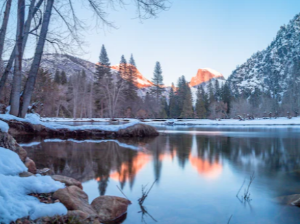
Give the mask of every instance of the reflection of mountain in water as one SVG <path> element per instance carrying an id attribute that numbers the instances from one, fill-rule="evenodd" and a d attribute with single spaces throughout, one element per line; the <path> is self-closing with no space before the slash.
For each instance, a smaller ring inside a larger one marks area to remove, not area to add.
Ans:
<path id="1" fill-rule="evenodd" d="M 259 170 L 262 168 L 263 172 L 271 171 L 278 168 L 283 171 L 290 171 L 298 168 L 300 140 L 287 138 L 236 138 L 220 136 L 215 136 L 181 135 L 172 134 L 170 135 L 162 135 L 150 141 L 143 142 L 130 140 L 138 143 L 143 150 L 137 151 L 121 147 L 114 142 L 92 143 L 57 142 L 44 142 L 27 149 L 30 157 L 36 162 L 38 168 L 49 167 L 57 174 L 73 177 L 83 182 L 93 179 L 97 180 L 99 184 L 99 190 L 101 195 L 105 194 L 107 185 L 110 180 L 118 181 L 122 189 L 127 183 L 132 189 L 136 177 L 141 170 L 147 165 L 152 165 L 155 178 L 160 180 L 164 162 L 171 161 L 176 162 L 183 170 L 188 162 L 203 178 L 218 178 L 222 171 L 223 167 L 222 162 L 224 159 L 229 160 L 232 165 L 238 169 L 244 169 Z"/>

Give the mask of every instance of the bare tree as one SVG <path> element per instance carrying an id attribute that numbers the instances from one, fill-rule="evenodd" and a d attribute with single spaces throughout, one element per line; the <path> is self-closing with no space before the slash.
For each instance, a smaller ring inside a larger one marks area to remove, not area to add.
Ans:
<path id="1" fill-rule="evenodd" d="M 2 57 L 4 46 L 5 39 L 7 28 L 8 23 L 9 19 L 10 12 L 12 0 L 7 0 L 6 3 L 6 7 L 4 13 L 2 25 L 0 31 L 0 71 L 2 74 Z"/>
<path id="2" fill-rule="evenodd" d="M 22 53 L 24 52 L 30 31 L 32 20 L 34 16 L 38 11 L 40 7 L 44 0 L 39 0 L 35 6 L 35 0 L 32 0 L 30 5 L 28 14 L 27 19 L 24 26 L 23 41 L 23 46 Z M 7 63 L 4 71 L 0 81 L 0 83 L 0 99 L 3 94 L 1 94 L 2 93 L 7 79 L 13 65 L 15 59 L 16 53 L 16 45 L 15 45 Z M 38 27 L 35 27 L 32 31 L 37 29 Z M 41 24 L 39 22 L 38 26 Z"/>
<path id="3" fill-rule="evenodd" d="M 18 116 L 19 112 L 20 98 L 21 84 L 22 68 L 23 48 L 22 50 L 23 40 L 23 30 L 24 26 L 25 8 L 25 0 L 18 0 L 18 4 L 17 23 L 16 44 L 16 53 L 14 69 L 14 73 L 12 90 L 11 97 L 11 107 L 10 114 L 15 115 L 13 116 Z"/>
<path id="4" fill-rule="evenodd" d="M 64 23 L 70 35 L 70 38 L 77 42 L 79 46 L 82 43 L 78 34 L 81 29 L 84 28 L 80 20 L 77 16 L 75 10 L 72 0 L 66 0 L 55 3 L 60 4 L 65 7 L 57 8 L 54 4 L 54 0 L 40 0 L 35 6 L 35 0 L 31 0 L 31 5 L 29 9 L 28 18 L 24 27 L 25 4 L 25 0 L 20 0 L 19 3 L 23 2 L 24 7 L 20 10 L 18 10 L 18 26 L 16 46 L 10 58 L 0 82 L 0 92 L 2 91 L 13 62 L 15 59 L 15 65 L 13 83 L 13 87 L 11 97 L 11 114 L 22 117 L 25 117 L 27 109 L 30 104 L 31 98 L 34 88 L 36 78 L 40 64 L 46 40 L 53 44 L 57 44 L 57 42 L 47 39 L 48 30 L 53 9 Z M 23 54 L 26 44 L 28 34 L 34 34 L 37 38 L 37 44 L 32 63 L 22 96 L 22 100 L 20 100 L 21 86 L 21 73 L 22 65 L 21 65 Z M 167 8 L 165 5 L 166 0 L 134 0 L 137 8 L 137 14 L 140 19 L 144 19 L 156 16 L 158 12 Z M 85 0 L 82 2 L 87 2 L 97 17 L 101 21 L 106 25 L 113 27 L 113 24 L 106 19 L 106 12 L 103 8 L 103 1 L 97 0 Z M 30 31 L 31 23 L 34 16 L 42 2 L 46 2 L 46 5 L 43 11 L 43 18 L 38 22 L 37 26 Z M 114 109 L 119 98 L 119 88 L 117 88 L 115 92 L 109 95 L 115 99 L 111 100 L 109 105 L 111 113 L 114 114 Z M 107 0 L 107 3 L 124 5 L 125 3 L 121 0 Z M 69 15 L 64 15 L 60 10 L 69 6 Z M 19 30 L 21 27 L 19 23 L 22 22 L 22 30 Z M 40 34 L 36 34 L 39 29 Z M 21 11 L 23 15 L 19 15 Z"/>
<path id="5" fill-rule="evenodd" d="M 54 0 L 48 0 L 46 6 L 45 13 L 44 13 L 42 25 L 39 38 L 35 52 L 34 58 L 30 69 L 27 81 L 25 87 L 23 97 L 23 103 L 21 107 L 20 114 L 21 117 L 25 117 L 27 110 L 27 109 L 30 104 L 30 102 L 36 78 L 40 64 L 42 56 L 45 43 L 51 16 L 51 14 L 53 7 Z"/>

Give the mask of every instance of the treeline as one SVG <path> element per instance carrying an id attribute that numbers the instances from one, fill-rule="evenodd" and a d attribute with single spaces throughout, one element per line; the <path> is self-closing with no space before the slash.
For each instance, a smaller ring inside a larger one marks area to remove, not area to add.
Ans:
<path id="1" fill-rule="evenodd" d="M 37 76 L 45 71 L 40 71 L 40 66 L 45 47 L 48 42 L 50 53 L 58 50 L 71 52 L 74 50 L 78 51 L 84 43 L 84 36 L 82 32 L 88 27 L 86 17 L 81 17 L 77 11 L 73 1 L 37 0 L 25 1 L 27 0 L 19 0 L 17 1 L 7 0 L 2 2 L 0 14 L 0 102 L 9 102 L 10 108 L 9 114 L 24 118 L 31 107 L 32 103 L 36 106 L 34 102 L 37 79 L 46 78 L 45 73 L 42 78 Z M 94 25 L 99 28 L 99 24 L 111 27 L 115 27 L 106 17 L 109 13 L 103 1 L 89 0 L 87 4 L 90 14 L 96 15 L 89 21 L 90 25 Z M 140 19 L 144 19 L 154 17 L 160 12 L 167 9 L 166 0 L 156 0 L 154 4 L 146 4 L 142 1 L 134 1 L 137 11 L 137 15 Z M 23 70 L 24 55 L 32 54 L 32 62 L 29 70 L 24 77 Z M 123 7 L 126 4 L 122 1 L 109 0 L 110 5 Z M 73 112 L 77 117 L 78 111 L 76 100 L 71 100 L 74 102 Z M 45 89 L 56 88 L 56 85 L 48 87 L 44 87 Z M 12 86 L 7 87 L 9 80 Z M 109 108 L 113 107 L 113 104 L 109 103 Z M 90 91 L 94 90 L 91 83 Z M 12 73 L 12 80 L 8 79 Z M 57 95 L 56 91 L 50 94 Z M 67 81 L 72 84 L 72 79 Z M 30 49 L 28 52 L 28 45 L 30 45 Z M 42 105 L 47 107 L 50 105 Z"/>

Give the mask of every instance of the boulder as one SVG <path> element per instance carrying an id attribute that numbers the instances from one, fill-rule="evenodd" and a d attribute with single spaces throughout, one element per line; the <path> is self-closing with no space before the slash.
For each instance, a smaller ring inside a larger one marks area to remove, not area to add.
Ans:
<path id="1" fill-rule="evenodd" d="M 44 169 L 37 169 L 37 174 L 44 175 L 42 176 L 49 175 L 53 175 L 54 173 L 51 169 L 47 168 L 42 168 Z"/>
<path id="2" fill-rule="evenodd" d="M 277 196 L 276 201 L 282 204 L 287 205 L 291 205 L 295 206 L 300 207 L 300 194 L 291 194 L 293 195 L 289 195 L 278 197 Z"/>
<path id="3" fill-rule="evenodd" d="M 96 212 L 90 204 L 89 206 L 88 199 L 88 195 L 83 191 L 79 188 L 75 186 L 70 186 L 65 188 L 57 190 L 53 195 L 54 198 L 59 200 L 68 210 L 79 210 L 87 214 L 92 215 L 97 215 Z"/>
<path id="4" fill-rule="evenodd" d="M 7 133 L 0 132 L 0 147 L 6 148 L 11 150 L 18 154 L 20 158 L 24 163 L 27 156 L 27 151 L 21 147 L 11 135 Z"/>
<path id="5" fill-rule="evenodd" d="M 35 174 L 36 174 L 37 170 L 36 167 L 35 162 L 28 157 L 26 157 L 25 161 L 25 165 L 28 169 L 28 172 Z"/>
<path id="6" fill-rule="evenodd" d="M 56 181 L 58 181 L 66 184 L 66 186 L 76 186 L 80 188 L 82 190 L 83 188 L 81 182 L 80 182 L 73 178 L 59 175 L 53 175 L 50 177 Z"/>
<path id="7" fill-rule="evenodd" d="M 33 176 L 35 175 L 29 172 L 23 172 L 18 175 L 21 177 L 28 177 Z"/>
<path id="8" fill-rule="evenodd" d="M 88 219 L 90 216 L 90 215 L 82 211 L 78 210 L 70 210 L 72 211 L 68 211 L 67 216 L 69 217 L 73 217 L 83 221 L 84 220 Z"/>
<path id="9" fill-rule="evenodd" d="M 128 200 L 124 198 L 112 196 L 100 196 L 93 200 L 91 204 L 97 213 L 100 222 L 105 222 L 112 221 L 120 217 L 126 213 L 127 213 L 127 209 L 129 204 L 131 204 L 132 203 Z"/>

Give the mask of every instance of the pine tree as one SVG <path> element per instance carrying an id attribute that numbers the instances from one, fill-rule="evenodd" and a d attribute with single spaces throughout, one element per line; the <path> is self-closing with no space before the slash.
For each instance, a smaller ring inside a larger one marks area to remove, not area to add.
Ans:
<path id="1" fill-rule="evenodd" d="M 127 66 L 127 62 L 123 54 L 121 57 L 119 68 L 119 71 L 122 77 L 126 79 L 128 75 Z"/>
<path id="2" fill-rule="evenodd" d="M 231 104 L 231 93 L 230 88 L 228 83 L 226 82 L 223 87 L 222 96 L 222 101 L 227 105 L 227 109 L 226 113 L 229 114 L 230 114 Z"/>
<path id="3" fill-rule="evenodd" d="M 106 50 L 105 46 L 103 44 L 101 50 L 101 51 L 99 59 L 99 62 L 97 66 L 96 65 L 95 82 L 100 82 L 103 77 L 106 76 L 110 78 L 111 78 L 111 74 L 110 63 Z"/>
<path id="4" fill-rule="evenodd" d="M 195 109 L 196 114 L 198 118 L 202 118 L 202 119 L 207 117 L 207 102 L 206 93 L 204 91 L 202 86 L 198 86 L 197 91 L 197 99 Z"/>
<path id="5" fill-rule="evenodd" d="M 215 89 L 214 87 L 215 95 L 215 100 L 218 101 L 220 100 L 220 88 L 218 79 L 216 79 L 215 82 Z"/>
<path id="6" fill-rule="evenodd" d="M 56 71 L 54 79 L 54 82 L 58 84 L 61 84 L 61 76 L 59 71 L 57 69 Z"/>
<path id="7" fill-rule="evenodd" d="M 169 95 L 169 117 L 172 118 L 176 118 L 178 116 L 177 107 L 176 101 L 176 97 L 174 93 L 173 88 L 171 87 Z M 173 82 L 172 85 L 173 87 Z"/>
<path id="8" fill-rule="evenodd" d="M 162 71 L 161 67 L 160 62 L 156 62 L 156 63 L 153 75 L 152 81 L 154 85 L 151 89 L 151 93 L 154 94 L 155 97 L 158 103 L 159 98 L 164 90 L 163 85 L 163 80 Z"/>
<path id="9" fill-rule="evenodd" d="M 67 77 L 65 72 L 63 71 L 62 70 L 60 77 L 60 81 L 61 85 L 63 85 L 67 84 Z"/>
<path id="10" fill-rule="evenodd" d="M 132 102 L 138 99 L 137 91 L 137 70 L 134 64 L 135 64 L 134 61 L 133 57 L 131 56 L 130 60 L 130 64 L 126 65 L 126 61 L 123 55 L 121 59 L 122 69 L 126 70 L 125 74 L 122 76 L 126 79 L 127 83 L 126 88 L 124 93 L 127 101 L 130 101 Z M 124 64 L 125 66 L 125 67 L 123 66 Z"/>
<path id="11" fill-rule="evenodd" d="M 132 66 L 136 67 L 136 64 L 132 54 L 131 53 L 130 61 L 129 59 L 129 64 L 134 65 Z"/>
<path id="12" fill-rule="evenodd" d="M 194 113 L 193 110 L 193 102 L 192 95 L 190 87 L 186 84 L 186 90 L 184 100 L 183 108 L 180 116 L 184 118 L 193 118 Z"/>
<path id="13" fill-rule="evenodd" d="M 162 97 L 161 104 L 161 108 L 159 116 L 161 118 L 168 118 L 168 106 L 167 102 L 166 97 Z"/>
<path id="14" fill-rule="evenodd" d="M 212 81 L 211 79 L 208 83 L 207 90 L 208 88 L 208 91 L 209 103 L 213 103 L 215 99 L 214 94 L 214 90 L 212 82 Z"/>

